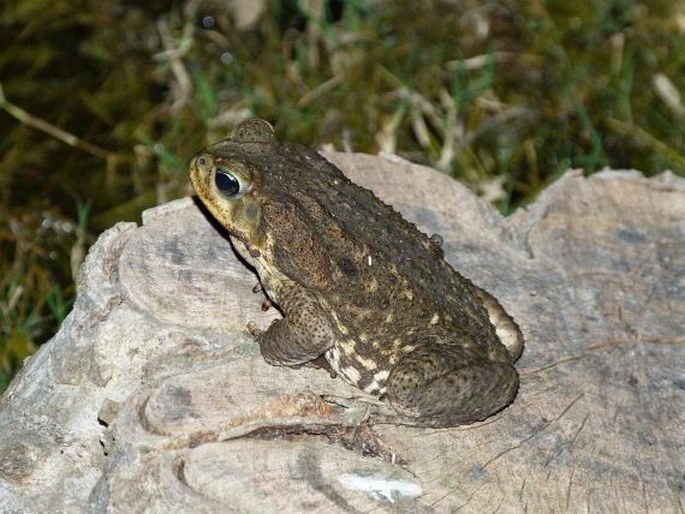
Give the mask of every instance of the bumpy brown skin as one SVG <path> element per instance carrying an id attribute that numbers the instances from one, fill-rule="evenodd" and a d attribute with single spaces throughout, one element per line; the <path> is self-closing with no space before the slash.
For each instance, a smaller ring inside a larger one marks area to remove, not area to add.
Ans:
<path id="1" fill-rule="evenodd" d="M 351 384 L 367 392 L 386 397 L 406 423 L 425 427 L 448 427 L 484 419 L 508 405 L 516 395 L 519 378 L 512 363 L 522 352 L 523 340 L 518 327 L 493 297 L 464 278 L 447 264 L 438 245 L 367 190 L 349 181 L 341 171 L 314 151 L 302 146 L 276 142 L 271 126 L 263 120 L 249 120 L 237 126 L 230 138 L 202 150 L 191 162 L 190 177 L 196 192 L 207 208 L 229 232 L 235 248 L 255 268 L 269 297 L 278 305 L 285 316 L 256 337 L 266 362 L 277 365 L 298 365 L 324 356 L 334 371 Z"/>

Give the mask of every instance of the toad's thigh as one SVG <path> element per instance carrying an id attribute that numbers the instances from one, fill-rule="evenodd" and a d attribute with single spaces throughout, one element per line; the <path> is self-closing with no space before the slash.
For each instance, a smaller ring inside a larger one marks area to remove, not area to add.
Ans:
<path id="1" fill-rule="evenodd" d="M 414 424 L 429 426 L 452 426 L 481 420 L 502 409 L 512 401 L 516 394 L 519 382 L 517 373 L 511 362 L 503 359 L 493 359 L 475 345 L 460 345 L 447 342 L 429 342 L 404 356 L 391 371 L 387 383 L 387 399 L 400 414 L 414 419 Z"/>

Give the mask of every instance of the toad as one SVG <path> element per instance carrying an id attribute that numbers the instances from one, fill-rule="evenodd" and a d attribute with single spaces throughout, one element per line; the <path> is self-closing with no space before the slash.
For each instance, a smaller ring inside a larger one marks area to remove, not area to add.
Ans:
<path id="1" fill-rule="evenodd" d="M 228 138 L 201 150 L 190 162 L 190 180 L 201 202 L 227 231 L 237 252 L 254 268 L 268 297 L 277 305 L 284 316 L 262 332 L 252 329 L 267 364 L 295 366 L 322 361 L 349 384 L 387 401 L 406 424 L 427 427 L 449 427 L 485 419 L 510 404 L 517 393 L 519 379 L 513 363 L 523 350 L 523 338 L 517 325 L 495 298 L 458 273 L 444 260 L 439 238 L 430 238 L 368 190 L 353 183 L 339 169 L 311 148 L 277 141 L 270 123 L 254 118 L 239 124 Z"/>

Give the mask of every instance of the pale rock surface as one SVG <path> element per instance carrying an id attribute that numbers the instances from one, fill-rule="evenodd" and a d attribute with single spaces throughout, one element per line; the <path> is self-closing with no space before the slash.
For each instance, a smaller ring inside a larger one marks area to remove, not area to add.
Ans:
<path id="1" fill-rule="evenodd" d="M 685 180 L 666 173 L 649 180 L 632 171 L 605 171 L 588 178 L 572 170 L 545 191 L 534 204 L 506 219 L 450 178 L 420 166 L 363 155 L 334 154 L 329 156 L 358 183 L 371 188 L 426 232 L 442 234 L 447 259 L 465 275 L 496 296 L 521 325 L 527 346 L 517 365 L 522 379 L 518 397 L 510 407 L 484 422 L 454 429 L 435 430 L 383 425 L 357 427 L 369 404 L 343 401 L 363 394 L 320 370 L 270 367 L 244 328 L 250 320 L 265 328 L 279 312 L 261 312 L 262 295 L 251 292 L 257 278 L 234 254 L 229 243 L 189 197 L 145 212 L 142 226 L 121 222 L 100 236 L 81 271 L 76 305 L 57 335 L 28 361 L 0 401 L 0 512 L 495 512 L 682 512 L 684 501 L 685 379 Z"/>

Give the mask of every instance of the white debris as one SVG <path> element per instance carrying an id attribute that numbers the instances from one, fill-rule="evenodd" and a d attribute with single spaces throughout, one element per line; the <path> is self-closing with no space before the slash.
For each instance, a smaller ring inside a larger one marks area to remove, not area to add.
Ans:
<path id="1" fill-rule="evenodd" d="M 415 497 L 423 493 L 422 488 L 417 484 L 412 482 L 401 480 L 391 480 L 379 475 L 364 476 L 360 475 L 346 473 L 341 475 L 339 478 L 341 485 L 349 490 L 355 490 L 371 493 L 375 498 L 382 497 L 394 503 L 393 493 L 397 493 L 405 496 Z"/>

